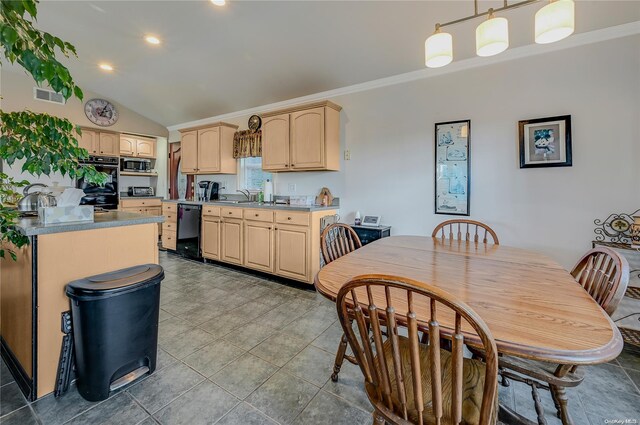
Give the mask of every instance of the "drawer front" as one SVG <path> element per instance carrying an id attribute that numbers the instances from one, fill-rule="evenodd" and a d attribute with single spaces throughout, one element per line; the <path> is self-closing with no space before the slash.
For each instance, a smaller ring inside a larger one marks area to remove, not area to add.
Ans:
<path id="1" fill-rule="evenodd" d="M 272 223 L 274 218 L 273 211 L 266 210 L 252 209 L 244 209 L 244 219 L 247 220 Z"/>
<path id="2" fill-rule="evenodd" d="M 160 199 L 121 199 L 121 205 L 123 208 L 140 207 L 160 207 L 162 204 Z"/>
<path id="3" fill-rule="evenodd" d="M 163 214 L 166 215 L 167 215 L 168 212 L 177 213 L 177 203 L 173 203 L 166 202 L 162 203 L 162 205 Z"/>
<path id="4" fill-rule="evenodd" d="M 163 231 L 162 238 L 162 246 L 167 249 L 176 250 L 176 232 L 174 231 L 169 231 L 167 232 Z"/>
<path id="5" fill-rule="evenodd" d="M 220 207 L 212 206 L 208 206 L 206 205 L 202 207 L 202 215 L 205 216 L 220 216 Z M 230 217 L 233 215 L 229 215 Z"/>
<path id="6" fill-rule="evenodd" d="M 243 217 L 243 209 L 241 208 L 230 208 L 222 207 L 220 213 L 222 218 L 238 218 L 242 219 Z"/>
<path id="7" fill-rule="evenodd" d="M 275 211 L 275 219 L 276 223 L 306 226 L 310 225 L 310 214 L 305 212 L 301 212 Z"/>
<path id="8" fill-rule="evenodd" d="M 165 221 L 162 225 L 163 232 L 176 232 L 177 230 L 177 223 L 175 222 L 171 222 Z"/>
<path id="9" fill-rule="evenodd" d="M 163 211 L 163 215 L 165 218 L 165 223 L 171 223 L 176 224 L 177 222 L 177 213 L 173 212 L 171 212 Z"/>

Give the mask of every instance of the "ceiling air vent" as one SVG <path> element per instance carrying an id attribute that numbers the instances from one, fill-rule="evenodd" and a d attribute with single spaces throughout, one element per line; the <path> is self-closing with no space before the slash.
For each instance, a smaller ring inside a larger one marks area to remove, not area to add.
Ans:
<path id="1" fill-rule="evenodd" d="M 53 91 L 54 90 L 45 89 L 38 87 L 34 87 L 34 99 L 63 105 L 67 102 L 62 95 Z"/>

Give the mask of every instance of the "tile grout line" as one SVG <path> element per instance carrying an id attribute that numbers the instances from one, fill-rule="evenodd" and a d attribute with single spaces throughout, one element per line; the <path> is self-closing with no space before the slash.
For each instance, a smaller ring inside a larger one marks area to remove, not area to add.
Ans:
<path id="1" fill-rule="evenodd" d="M 636 383 L 633 378 L 632 379 L 626 368 L 622 367 L 622 369 L 624 373 L 631 382 L 634 387 L 636 390 L 636 395 L 640 396 L 640 388 Z"/>

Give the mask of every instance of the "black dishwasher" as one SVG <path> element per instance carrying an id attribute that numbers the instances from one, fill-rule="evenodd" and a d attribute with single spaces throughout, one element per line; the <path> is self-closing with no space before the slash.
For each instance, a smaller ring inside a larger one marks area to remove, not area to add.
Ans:
<path id="1" fill-rule="evenodd" d="M 200 248 L 201 207 L 200 205 L 188 204 L 178 204 L 178 215 L 177 242 L 176 249 L 178 254 L 185 257 L 195 259 L 201 259 Z"/>

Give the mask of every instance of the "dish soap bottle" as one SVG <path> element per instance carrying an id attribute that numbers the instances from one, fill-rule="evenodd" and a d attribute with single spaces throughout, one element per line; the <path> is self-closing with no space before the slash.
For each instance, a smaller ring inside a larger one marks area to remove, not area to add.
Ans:
<path id="1" fill-rule="evenodd" d="M 361 225 L 361 218 L 360 213 L 358 210 L 355 215 L 354 224 L 357 225 Z"/>

